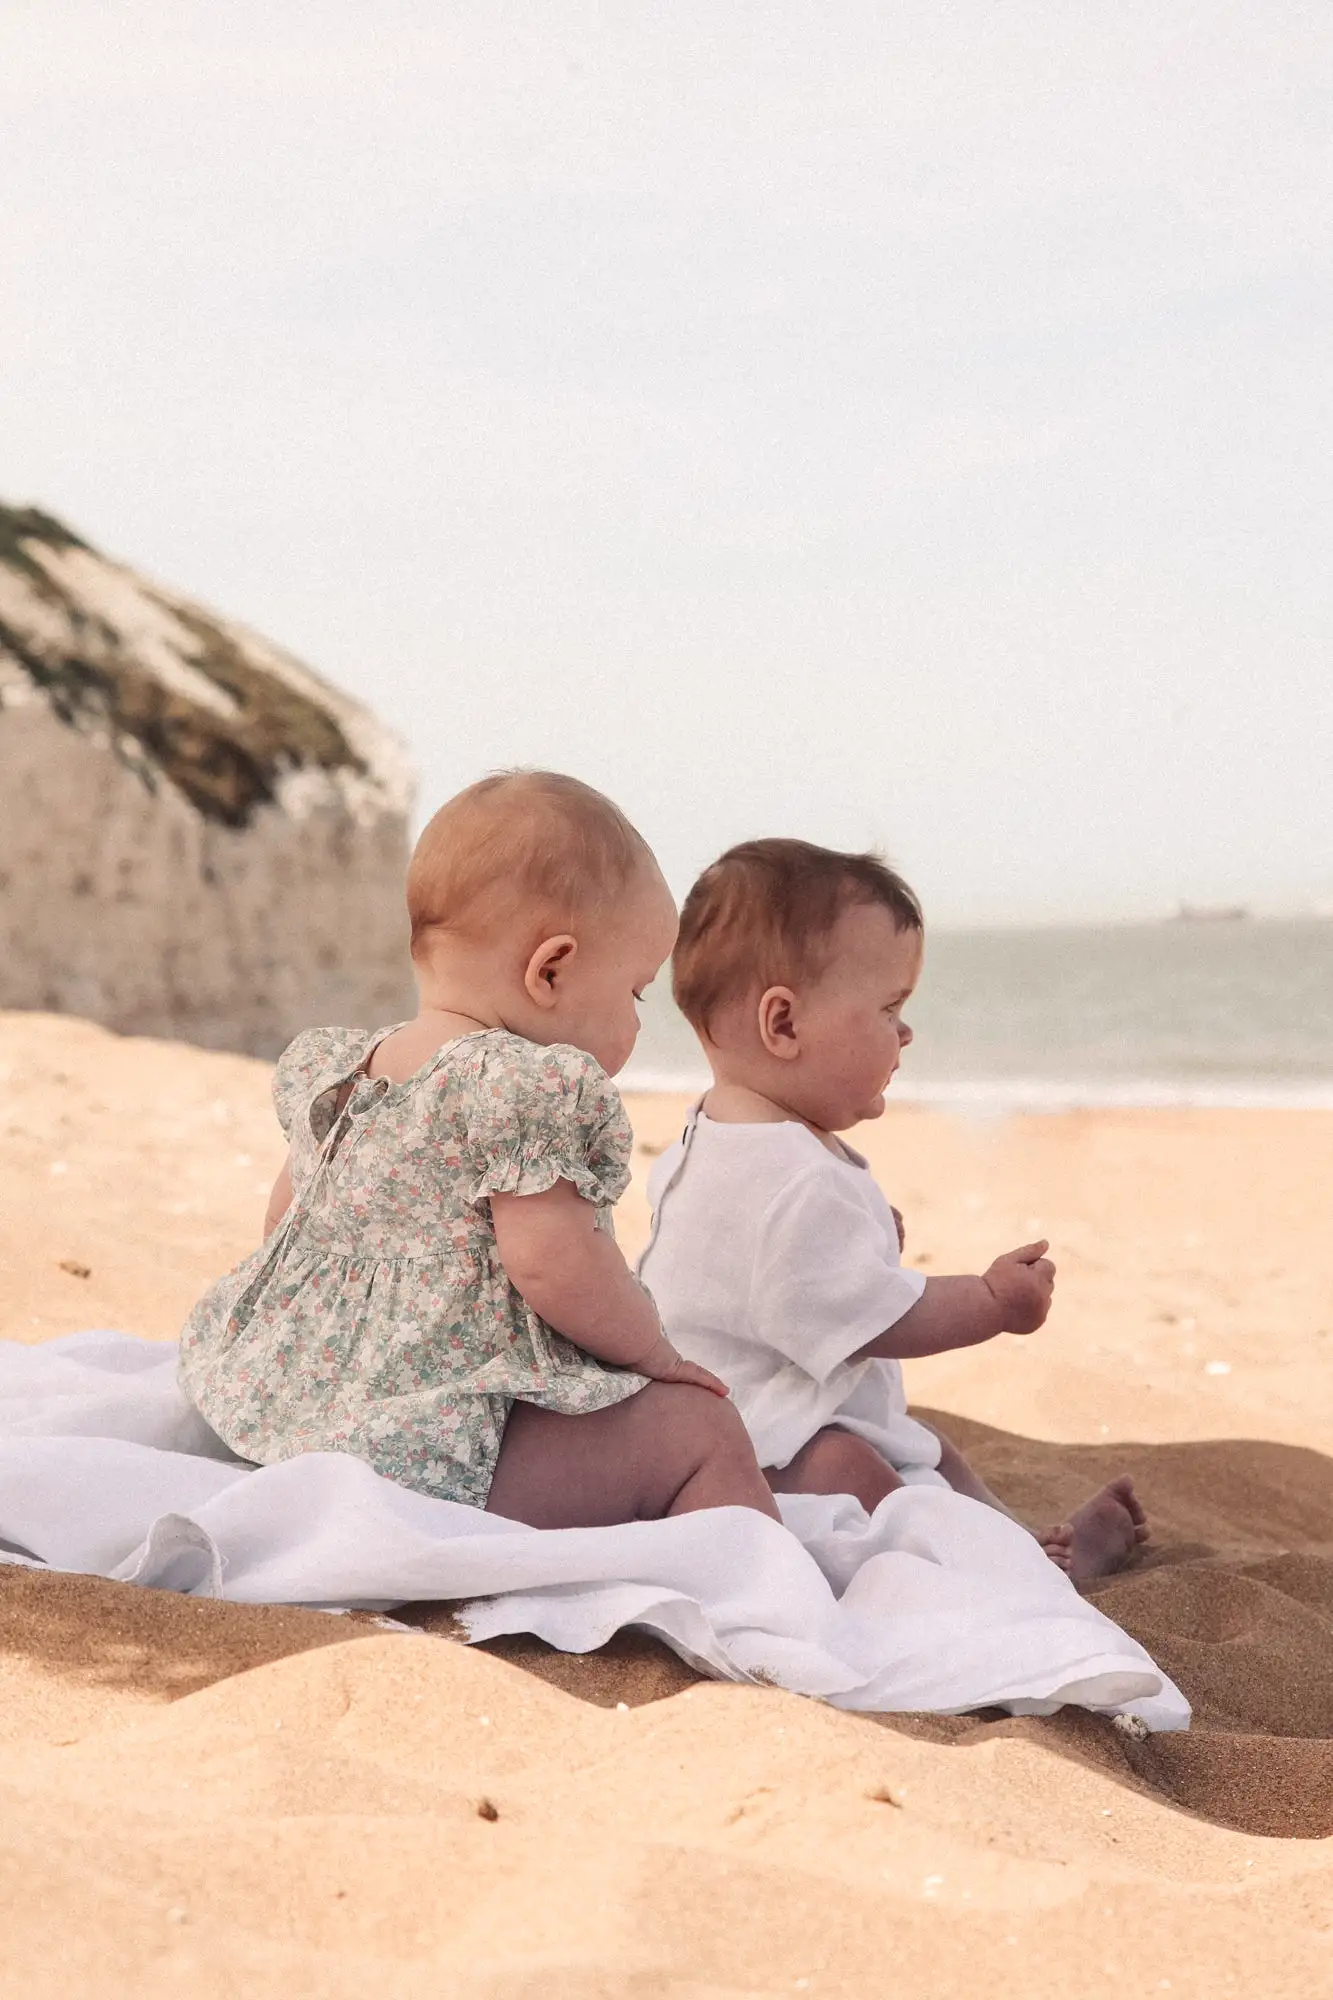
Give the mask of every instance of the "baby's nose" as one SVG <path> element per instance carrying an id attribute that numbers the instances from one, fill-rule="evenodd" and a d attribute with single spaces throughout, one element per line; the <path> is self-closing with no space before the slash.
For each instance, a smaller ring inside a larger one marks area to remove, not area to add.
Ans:
<path id="1" fill-rule="evenodd" d="M 914 1032 L 910 1025 L 904 1021 L 900 1021 L 898 1031 L 900 1047 L 904 1048 L 910 1045 L 914 1038 Z"/>

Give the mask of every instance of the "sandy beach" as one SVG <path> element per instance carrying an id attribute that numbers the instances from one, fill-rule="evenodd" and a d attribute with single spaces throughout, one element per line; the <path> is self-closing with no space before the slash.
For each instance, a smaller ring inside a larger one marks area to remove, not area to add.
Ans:
<path id="1" fill-rule="evenodd" d="M 1196 1704 L 1194 1730 L 1137 1744 L 1081 1713 L 1043 1721 L 851 1717 L 779 1692 L 699 1683 L 672 1655 L 632 1638 L 580 1660 L 519 1640 L 476 1651 L 451 1642 L 447 1606 L 403 1612 L 429 1639 L 359 1620 L 190 1600 L 95 1581 L 0 1567 L 0 1985 L 26 1995 L 360 1995 L 387 1981 L 396 1994 L 492 1996 L 993 1995 L 1311 1995 L 1327 1988 L 1333 1936 L 1333 1252 L 1327 1224 L 1333 1113 L 1106 1110 L 976 1123 L 904 1106 L 856 1137 L 908 1224 L 908 1257 L 930 1272 L 978 1268 L 1000 1249 L 1044 1233 L 1060 1265 L 1056 1309 L 1044 1332 L 912 1367 L 908 1384 L 1025 1518 L 1047 1520 L 1112 1471 L 1133 1472 L 1156 1525 L 1152 1549 L 1096 1600 L 1152 1651 Z M 32 1342 L 95 1325 L 171 1339 L 202 1285 L 253 1244 L 281 1150 L 262 1062 L 112 1036 L 76 1019 L 0 1015 L 0 1337 Z M 642 1173 L 681 1123 L 680 1100 L 633 1098 L 637 1174 L 618 1224 L 631 1255 L 646 1229 Z"/>

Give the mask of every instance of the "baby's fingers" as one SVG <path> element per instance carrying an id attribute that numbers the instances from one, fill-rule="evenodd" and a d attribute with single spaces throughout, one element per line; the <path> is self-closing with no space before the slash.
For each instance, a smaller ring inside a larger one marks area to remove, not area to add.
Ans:
<path id="1" fill-rule="evenodd" d="M 727 1385 L 705 1368 L 681 1357 L 670 1380 L 674 1383 L 700 1387 L 725 1398 L 730 1394 Z"/>
<path id="2" fill-rule="evenodd" d="M 1005 1254 L 1006 1260 L 1034 1266 L 1045 1258 L 1046 1253 L 1049 1249 L 1049 1240 L 1043 1239 L 1022 1246 Z"/>

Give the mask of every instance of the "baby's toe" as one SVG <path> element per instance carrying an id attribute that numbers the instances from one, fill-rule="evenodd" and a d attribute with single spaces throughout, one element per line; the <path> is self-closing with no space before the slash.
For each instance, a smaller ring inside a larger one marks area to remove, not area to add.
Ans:
<path id="1" fill-rule="evenodd" d="M 1126 1510 L 1136 1524 L 1146 1520 L 1146 1514 L 1135 1490 L 1132 1478 L 1128 1475 L 1122 1475 L 1109 1482 L 1104 1491 L 1105 1495 L 1119 1502 Z"/>

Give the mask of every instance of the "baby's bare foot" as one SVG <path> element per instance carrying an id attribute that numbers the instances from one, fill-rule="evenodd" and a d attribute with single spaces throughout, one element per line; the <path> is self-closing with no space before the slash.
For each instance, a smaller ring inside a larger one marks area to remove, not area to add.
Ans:
<path id="1" fill-rule="evenodd" d="M 1109 1575 L 1122 1568 L 1136 1548 L 1150 1537 L 1147 1517 L 1127 1475 L 1111 1482 L 1080 1507 L 1069 1520 L 1038 1538 L 1047 1554 L 1078 1583 Z"/>
<path id="2" fill-rule="evenodd" d="M 1074 1532 L 1072 1523 L 1064 1521 L 1038 1537 L 1041 1546 L 1051 1561 L 1067 1573 L 1070 1569 L 1073 1557 L 1072 1549 Z"/>

